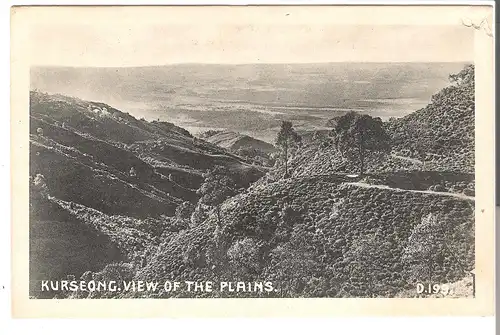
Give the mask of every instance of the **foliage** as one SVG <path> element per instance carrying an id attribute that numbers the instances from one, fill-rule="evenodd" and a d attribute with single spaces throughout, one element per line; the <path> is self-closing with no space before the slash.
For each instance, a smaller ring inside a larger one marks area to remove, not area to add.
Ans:
<path id="1" fill-rule="evenodd" d="M 288 170 L 288 165 L 289 153 L 294 149 L 301 145 L 301 138 L 299 134 L 295 131 L 291 122 L 289 121 L 282 121 L 280 130 L 277 135 L 275 142 L 276 145 L 281 148 L 282 152 L 282 159 L 284 163 L 285 169 L 284 176 L 286 179 L 289 175 Z"/>
<path id="2" fill-rule="evenodd" d="M 249 275 L 254 274 L 259 272 L 260 268 L 260 256 L 259 247 L 254 239 L 248 237 L 241 240 L 236 241 L 227 251 L 227 255 L 229 260 L 229 263 L 237 277 L 237 278 L 246 279 Z"/>
<path id="3" fill-rule="evenodd" d="M 297 294 L 301 293 L 310 279 L 317 270 L 318 264 L 315 260 L 312 252 L 307 250 L 307 243 L 303 237 L 298 236 L 290 241 L 279 245 L 270 252 L 270 263 L 273 269 L 274 276 L 280 285 L 280 293 L 282 297 L 293 297 Z"/>
<path id="4" fill-rule="evenodd" d="M 267 153 L 257 148 L 250 146 L 242 146 L 235 151 L 236 155 L 246 158 L 250 160 L 255 164 L 265 166 L 272 166 L 274 163 L 274 159 Z"/>
<path id="5" fill-rule="evenodd" d="M 185 220 L 190 219 L 191 215 L 193 212 L 195 207 L 192 203 L 185 201 L 176 208 L 175 215 L 178 220 Z"/>
<path id="6" fill-rule="evenodd" d="M 429 105 L 422 109 L 401 118 L 392 120 L 385 124 L 388 133 L 390 134 L 394 152 L 400 155 L 419 159 L 424 161 L 426 170 L 452 171 L 474 173 L 475 125 L 475 100 L 474 65 L 468 65 L 458 73 L 450 75 L 450 85 L 433 96 Z"/>
<path id="7" fill-rule="evenodd" d="M 378 229 L 375 233 L 369 234 L 365 236 L 361 236 L 353 242 L 350 248 L 344 255 L 346 262 L 347 273 L 349 273 L 351 281 L 342 283 L 341 292 L 350 292 L 354 289 L 361 289 L 365 291 L 367 296 L 376 297 L 385 289 L 385 284 L 380 275 L 385 272 L 390 265 L 385 263 L 386 259 L 391 257 L 391 249 L 395 247 L 393 243 L 382 235 L 382 229 Z M 362 287 L 357 287 L 358 284 Z"/>
<path id="8" fill-rule="evenodd" d="M 475 83 L 475 68 L 473 64 L 467 64 L 459 73 L 455 74 L 451 74 L 449 77 L 450 82 L 456 85 L 464 85 L 473 86 Z"/>
<path id="9" fill-rule="evenodd" d="M 408 244 L 404 251 L 403 260 L 405 264 L 406 273 L 410 281 L 417 282 L 425 282 L 432 283 L 435 276 L 435 271 L 439 271 L 446 259 L 451 259 L 451 264 L 455 263 L 453 269 L 464 276 L 466 275 L 466 261 L 468 257 L 467 252 L 470 247 L 466 244 L 470 243 L 470 232 L 463 230 L 463 227 L 457 226 L 451 226 L 439 215 L 429 213 L 427 216 L 423 217 L 421 223 L 415 226 L 408 240 Z"/>
<path id="10" fill-rule="evenodd" d="M 389 137 L 384 129 L 381 118 L 374 118 L 368 115 L 350 112 L 338 118 L 337 122 L 333 130 L 334 142 L 339 152 L 348 159 L 359 161 L 359 167 L 360 175 L 364 175 L 365 170 L 366 151 L 379 152 L 390 152 L 390 146 Z"/>
<path id="11" fill-rule="evenodd" d="M 261 272 L 255 275 L 254 279 L 264 277 L 280 283 L 289 281 L 295 284 L 279 284 L 290 287 L 288 296 L 321 296 L 340 297 L 393 296 L 411 285 L 412 281 L 408 279 L 411 271 L 403 260 L 404 251 L 414 227 L 418 225 L 425 216 L 432 212 L 441 212 L 447 227 L 458 227 L 449 231 L 453 250 L 465 250 L 457 256 L 469 267 L 474 264 L 473 249 L 473 212 L 467 200 L 440 195 L 417 193 L 401 190 L 366 188 L 315 177 L 298 181 L 285 179 L 253 188 L 235 200 L 224 203 L 224 224 L 221 228 L 219 247 L 229 248 L 233 241 L 251 238 L 262 245 Z M 434 280 L 457 280 L 463 275 L 449 256 L 445 261 L 436 266 Z M 315 290 L 309 286 L 315 283 L 321 286 Z M 300 268 L 308 274 L 303 276 L 299 270 L 290 270 Z M 293 266 L 293 262 L 309 264 Z"/>
<path id="12" fill-rule="evenodd" d="M 215 208 L 217 215 L 219 224 L 221 223 L 220 210 L 220 205 L 228 198 L 236 194 L 237 192 L 236 186 L 228 169 L 222 166 L 217 166 L 214 168 L 209 170 L 203 175 L 204 181 L 197 192 L 200 196 L 199 204 L 206 205 Z"/>

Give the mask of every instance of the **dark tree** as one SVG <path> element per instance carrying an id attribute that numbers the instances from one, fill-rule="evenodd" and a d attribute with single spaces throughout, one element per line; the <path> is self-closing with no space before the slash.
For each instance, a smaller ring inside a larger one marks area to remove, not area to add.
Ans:
<path id="1" fill-rule="evenodd" d="M 421 223 L 415 226 L 410 236 L 402 258 L 405 268 L 405 272 L 411 281 L 422 282 L 426 280 L 430 283 L 436 280 L 435 276 L 443 281 L 443 269 L 447 268 L 448 276 L 453 274 L 459 278 L 465 276 L 473 265 L 473 261 L 467 261 L 474 258 L 469 256 L 469 246 L 471 237 L 466 225 L 456 223 L 450 224 L 443 215 L 435 214 L 429 214 L 421 219 Z"/>
<path id="2" fill-rule="evenodd" d="M 360 175 L 363 175 L 365 171 L 365 159 L 368 151 L 390 153 L 390 138 L 384 129 L 382 120 L 379 118 L 374 118 L 368 115 L 350 112 L 340 117 L 339 117 L 333 130 L 334 141 L 337 148 L 343 155 L 354 160 L 358 160 L 359 164 Z"/>
<path id="3" fill-rule="evenodd" d="M 432 282 L 433 268 L 438 258 L 442 257 L 441 253 L 444 251 L 445 235 L 441 233 L 441 225 L 444 223 L 435 215 L 430 214 L 423 218 L 421 223 L 414 228 L 409 238 L 407 247 L 405 248 L 403 258 L 404 263 L 408 267 L 407 272 L 411 280 L 418 281 L 423 281 L 427 278 L 430 284 Z"/>
<path id="4" fill-rule="evenodd" d="M 459 73 L 449 75 L 449 78 L 450 82 L 459 85 L 474 85 L 475 81 L 475 70 L 474 65 L 470 64 L 464 67 Z"/>
<path id="5" fill-rule="evenodd" d="M 200 196 L 199 202 L 204 205 L 215 208 L 219 225 L 222 224 L 221 220 L 220 205 L 228 198 L 237 194 L 237 189 L 234 181 L 231 177 L 231 175 L 228 169 L 222 166 L 216 166 L 203 174 L 204 180 L 203 184 L 200 187 L 197 192 Z"/>
<path id="6" fill-rule="evenodd" d="M 293 128 L 292 122 L 288 121 L 282 121 L 280 130 L 275 141 L 276 145 L 282 149 L 283 157 L 285 168 L 285 178 L 288 177 L 288 159 L 289 153 L 291 148 L 297 148 L 301 143 L 301 137 L 296 132 Z"/>
<path id="7" fill-rule="evenodd" d="M 294 238 L 288 242 L 280 244 L 274 249 L 270 253 L 271 264 L 280 284 L 281 297 L 294 297 L 302 291 L 307 282 L 309 282 L 318 268 L 318 264 L 312 252 L 308 250 L 308 245 L 305 237 L 302 236 Z"/>

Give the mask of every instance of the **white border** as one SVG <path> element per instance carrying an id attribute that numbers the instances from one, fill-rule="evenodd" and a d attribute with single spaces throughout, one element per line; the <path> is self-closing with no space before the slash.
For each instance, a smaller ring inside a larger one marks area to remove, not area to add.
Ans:
<path id="1" fill-rule="evenodd" d="M 391 0 L 382 1 L 370 0 L 358 1 L 313 0 L 309 1 L 299 0 L 256 1 L 252 0 L 241 0 L 211 1 L 201 0 L 169 1 L 153 0 L 145 1 L 123 1 L 101 0 L 97 1 L 69 0 L 58 0 L 54 1 L 34 0 L 29 1 L 17 0 L 10 0 L 10 5 L 101 5 L 236 5 L 240 6 L 251 5 L 470 5 L 474 6 L 479 5 L 489 5 L 494 6 L 495 0 L 479 0 L 471 1 L 461 0 L 450 1 L 417 0 L 411 1 Z"/>
<path id="2" fill-rule="evenodd" d="M 287 333 L 295 331 L 302 334 L 314 331 L 312 327 L 316 326 L 318 331 L 337 333 L 403 334 L 407 335 L 414 334 L 491 334 L 494 330 L 494 318 L 365 318 L 338 318 L 331 320 L 260 320 L 227 320 L 195 321 L 191 320 L 177 321 L 152 320 L 116 321 L 112 324 L 104 321 L 77 320 L 10 320 L 10 223 L 10 135 L 9 131 L 10 117 L 10 77 L 6 74 L 10 72 L 10 53 L 1 52 L 1 84 L 0 88 L 2 112 L 0 118 L 0 200 L 1 211 L 4 221 L 0 226 L 0 264 L 2 268 L 0 272 L 0 332 L 8 334 L 56 334 L 60 333 L 85 334 L 91 333 L 98 334 L 107 332 L 133 334 L 150 332 L 159 333 L 186 333 L 190 330 L 205 333 L 212 331 L 232 333 L 246 331 L 254 333 L 258 331 L 252 325 L 271 332 Z M 202 4 L 239 5 L 251 5 L 264 4 L 263 1 L 165 1 L 131 2 L 125 3 L 117 1 L 33 1 L 20 1 L 0 2 L 0 36 L 4 46 L 3 50 L 10 50 L 10 5 L 129 5 L 146 4 L 150 5 L 171 4 L 198 5 Z M 494 5 L 494 1 L 413 1 L 409 2 L 393 1 L 352 1 L 347 4 L 399 4 L 403 5 L 420 4 L 443 4 Z M 265 4 L 291 5 L 296 4 L 346 4 L 346 1 L 274 1 Z"/>

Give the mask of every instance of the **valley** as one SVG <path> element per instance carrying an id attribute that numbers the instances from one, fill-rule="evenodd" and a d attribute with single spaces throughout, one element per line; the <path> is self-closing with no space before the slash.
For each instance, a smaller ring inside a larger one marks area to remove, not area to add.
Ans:
<path id="1" fill-rule="evenodd" d="M 284 120 L 271 113 L 263 115 L 272 125 L 255 122 L 252 116 L 240 120 L 259 125 L 253 129 L 271 131 L 275 140 L 264 141 L 240 132 L 226 124 L 195 135 L 179 125 L 156 118 L 139 118 L 105 103 L 35 90 L 30 95 L 30 296 L 41 298 L 293 297 L 395 297 L 411 290 L 417 281 L 461 282 L 474 266 L 474 208 L 475 202 L 474 149 L 474 66 L 465 66 L 425 104 L 411 112 L 389 118 L 372 115 L 363 120 L 363 111 L 333 110 L 313 122 L 314 127 L 295 127 L 298 119 L 309 125 L 307 119 L 289 110 L 291 130 L 284 130 Z M 55 296 L 39 291 L 39 281 L 89 277 L 107 280 L 256 282 L 269 281 L 280 289 L 272 292 L 180 292 L 172 296 L 162 292 L 81 292 Z M 383 149 L 368 145 L 353 156 L 353 146 L 340 146 L 354 126 L 342 128 L 348 117 L 374 123 L 385 142 Z M 429 250 L 423 241 L 433 241 L 431 256 L 423 263 L 415 250 Z M 178 92 L 184 85 L 177 73 L 178 87 L 171 90 Z M 275 79 L 281 87 L 289 87 L 288 82 Z M 284 78 L 294 71 L 284 67 Z M 210 71 L 200 78 L 213 78 Z M 279 133 L 286 137 L 279 142 Z"/>

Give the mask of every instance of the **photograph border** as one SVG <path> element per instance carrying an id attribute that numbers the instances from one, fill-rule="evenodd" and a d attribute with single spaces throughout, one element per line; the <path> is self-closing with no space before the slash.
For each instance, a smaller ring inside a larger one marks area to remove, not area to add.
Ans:
<path id="1" fill-rule="evenodd" d="M 28 298 L 29 230 L 28 206 L 29 144 L 29 70 L 32 63 L 29 40 L 31 27 L 45 20 L 61 22 L 89 21 L 88 12 L 94 7 L 76 7 L 12 7 L 11 14 L 11 167 L 12 220 L 11 224 L 12 256 L 12 311 L 14 317 L 30 318 L 47 317 L 120 317 L 284 317 L 369 316 L 435 316 L 442 315 L 455 316 L 492 315 L 494 310 L 494 251 L 495 207 L 494 184 L 495 172 L 494 147 L 495 139 L 494 84 L 494 38 L 481 28 L 475 30 L 474 62 L 476 79 L 475 157 L 476 189 L 476 298 L 437 299 L 399 298 L 303 298 L 165 299 L 41 300 Z M 255 22 L 270 20 L 286 23 L 284 12 L 292 13 L 293 18 L 304 23 L 335 18 L 335 24 L 389 24 L 393 25 L 402 24 L 438 25 L 457 24 L 465 18 L 480 25 L 484 18 L 493 23 L 493 7 L 482 4 L 474 6 L 376 6 L 375 12 L 373 6 L 285 6 L 221 7 L 215 6 L 203 7 L 161 6 L 170 8 L 168 15 L 179 20 L 186 20 L 186 16 L 206 15 L 206 11 L 245 11 L 241 18 Z M 165 20 L 164 14 L 157 6 L 139 7 L 112 7 L 115 12 L 107 19 L 117 23 L 122 23 L 129 19 Z M 218 13 L 211 16 L 211 20 L 219 19 L 230 23 L 236 16 Z"/>

